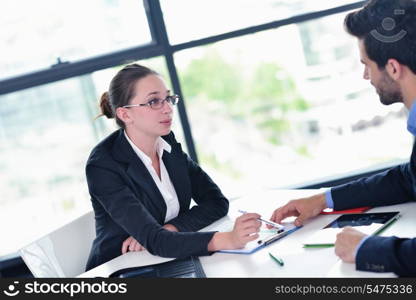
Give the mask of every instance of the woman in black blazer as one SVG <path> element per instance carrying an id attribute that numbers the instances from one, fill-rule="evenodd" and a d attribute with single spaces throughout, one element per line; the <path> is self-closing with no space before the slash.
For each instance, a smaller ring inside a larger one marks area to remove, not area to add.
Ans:
<path id="1" fill-rule="evenodd" d="M 143 66 L 132 64 L 123 68 L 111 81 L 109 91 L 103 94 L 100 104 L 102 115 L 115 119 L 121 128 L 103 140 L 92 150 L 86 166 L 87 181 L 96 220 L 96 235 L 87 264 L 87 270 L 114 258 L 127 251 L 138 251 L 146 249 L 152 254 L 167 257 L 181 258 L 193 255 L 207 255 L 217 250 L 242 248 L 247 243 L 257 238 L 260 225 L 258 214 L 251 213 L 245 214 L 236 219 L 233 230 L 229 232 L 195 232 L 226 215 L 228 211 L 228 202 L 218 187 L 204 171 L 182 151 L 171 130 L 173 107 L 177 102 L 179 97 L 171 94 L 159 74 Z M 197 205 L 190 208 L 191 197 Z"/>

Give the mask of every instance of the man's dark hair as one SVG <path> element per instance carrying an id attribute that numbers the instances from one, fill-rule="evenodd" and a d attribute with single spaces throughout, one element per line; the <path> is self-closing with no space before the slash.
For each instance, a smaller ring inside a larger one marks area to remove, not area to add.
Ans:
<path id="1" fill-rule="evenodd" d="M 369 0 L 362 9 L 348 14 L 345 19 L 345 26 L 347 31 L 352 35 L 363 41 L 368 56 L 371 60 L 375 61 L 380 69 L 384 69 L 389 59 L 395 59 L 400 63 L 409 67 L 416 75 L 416 0 Z"/>

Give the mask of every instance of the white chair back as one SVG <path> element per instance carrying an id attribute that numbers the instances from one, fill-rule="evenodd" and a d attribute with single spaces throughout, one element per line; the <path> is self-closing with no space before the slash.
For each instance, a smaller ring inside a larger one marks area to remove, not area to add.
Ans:
<path id="1" fill-rule="evenodd" d="M 91 211 L 58 229 L 39 239 L 20 250 L 20 254 L 25 263 L 35 277 L 74 277 L 84 272 L 89 253 L 91 248 L 92 242 L 95 237 L 95 224 L 93 211 Z"/>

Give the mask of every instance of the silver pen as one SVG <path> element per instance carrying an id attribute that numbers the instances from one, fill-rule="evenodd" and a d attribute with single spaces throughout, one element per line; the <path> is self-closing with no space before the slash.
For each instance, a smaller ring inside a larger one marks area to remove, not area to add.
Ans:
<path id="1" fill-rule="evenodd" d="M 258 220 L 265 223 L 278 229 L 283 230 L 284 228 L 284 226 L 280 224 L 267 220 L 260 218 L 258 218 Z M 246 214 L 247 212 L 248 211 L 240 210 L 240 209 L 237 211 L 243 214 Z"/>

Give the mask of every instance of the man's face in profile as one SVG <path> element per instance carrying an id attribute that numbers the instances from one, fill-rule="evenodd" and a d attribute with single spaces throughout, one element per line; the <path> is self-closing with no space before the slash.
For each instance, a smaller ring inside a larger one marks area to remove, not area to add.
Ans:
<path id="1" fill-rule="evenodd" d="M 377 63 L 370 59 L 367 54 L 363 40 L 359 40 L 359 46 L 361 62 L 363 63 L 365 67 L 363 76 L 365 80 L 370 80 L 370 83 L 374 86 L 382 104 L 387 105 L 399 102 L 403 102 L 403 96 L 400 87 L 397 82 L 393 80 L 385 69 L 381 70 L 378 66 Z"/>

